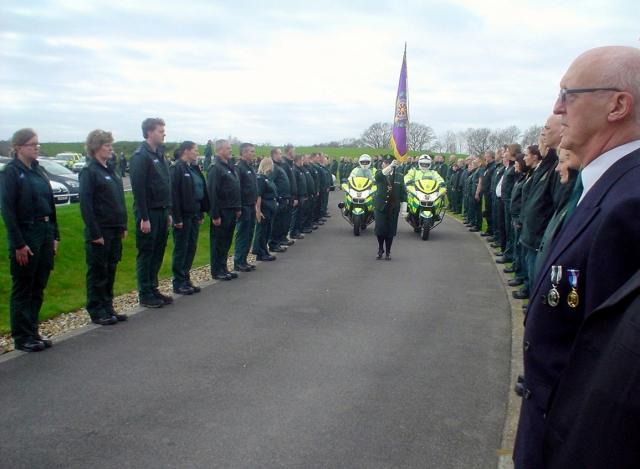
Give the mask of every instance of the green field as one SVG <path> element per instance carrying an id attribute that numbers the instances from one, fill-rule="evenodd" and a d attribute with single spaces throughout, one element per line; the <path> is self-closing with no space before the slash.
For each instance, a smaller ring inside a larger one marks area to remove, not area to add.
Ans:
<path id="1" fill-rule="evenodd" d="M 85 276 L 86 270 L 83 231 L 84 225 L 81 218 L 79 204 L 56 207 L 61 239 L 58 253 L 45 295 L 45 299 L 40 318 L 44 320 L 65 312 L 76 310 L 85 305 Z M 136 289 L 135 262 L 136 257 L 134 224 L 132 212 L 132 196 L 129 192 L 126 196 L 129 213 L 129 235 L 124 243 L 123 258 L 119 265 L 115 287 L 115 294 L 119 295 Z M 0 263 L 0 333 L 9 332 L 8 308 L 11 284 L 7 251 L 7 235 L 4 223 L 0 223 L 0 240 L 2 240 L 3 259 Z M 199 242 L 194 267 L 201 266 L 209 263 L 209 231 L 206 218 L 201 228 Z M 161 279 L 171 277 L 171 254 L 173 250 L 172 236 L 169 236 L 169 241 L 160 275 Z"/>

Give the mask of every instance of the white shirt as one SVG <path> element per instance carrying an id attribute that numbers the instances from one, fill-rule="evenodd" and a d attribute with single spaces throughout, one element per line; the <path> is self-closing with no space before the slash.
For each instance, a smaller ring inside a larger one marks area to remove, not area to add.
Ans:
<path id="1" fill-rule="evenodd" d="M 502 183 L 504 178 L 504 173 L 496 186 L 496 190 L 495 190 L 497 198 L 501 198 L 502 187 Z"/>
<path id="2" fill-rule="evenodd" d="M 583 186 L 583 191 L 579 200 L 578 204 L 582 201 L 588 192 L 611 166 L 628 154 L 640 148 L 640 140 L 635 140 L 614 148 L 602 154 L 582 169 L 581 175 Z"/>

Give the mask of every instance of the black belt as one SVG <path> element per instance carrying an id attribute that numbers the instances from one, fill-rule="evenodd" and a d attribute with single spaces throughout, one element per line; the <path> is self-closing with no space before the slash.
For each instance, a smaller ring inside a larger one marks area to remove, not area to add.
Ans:
<path id="1" fill-rule="evenodd" d="M 49 216 L 44 216 L 40 217 L 36 217 L 35 216 L 34 221 L 45 222 L 49 222 L 50 218 Z"/>

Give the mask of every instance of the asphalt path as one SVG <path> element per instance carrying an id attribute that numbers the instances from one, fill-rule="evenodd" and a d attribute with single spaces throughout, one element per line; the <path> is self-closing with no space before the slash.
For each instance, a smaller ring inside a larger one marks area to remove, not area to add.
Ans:
<path id="1" fill-rule="evenodd" d="M 335 207 L 341 193 L 332 194 L 332 216 L 327 224 L 270 262 L 234 281 L 212 284 L 197 295 L 179 298 L 172 306 L 138 313 L 126 323 L 90 330 L 38 354 L 24 354 L 0 364 L 0 466 L 10 468 L 273 468 L 496 468 L 508 393 L 510 341 L 508 303 L 495 268 L 482 242 L 455 220 L 448 219 L 423 243 L 401 219 L 390 262 L 374 260 L 377 246 L 371 227 L 355 238 Z"/>

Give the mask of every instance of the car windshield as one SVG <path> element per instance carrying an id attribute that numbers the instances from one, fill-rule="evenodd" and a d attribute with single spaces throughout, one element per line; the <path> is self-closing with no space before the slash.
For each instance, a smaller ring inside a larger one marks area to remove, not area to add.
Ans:
<path id="1" fill-rule="evenodd" d="M 64 176 L 73 175 L 74 173 L 67 168 L 58 163 L 54 161 L 48 161 L 40 159 L 39 161 L 41 166 L 48 172 L 54 175 Z"/>
<path id="2" fill-rule="evenodd" d="M 59 154 L 54 157 L 58 160 L 71 161 L 75 159 L 73 155 L 65 154 Z"/>

